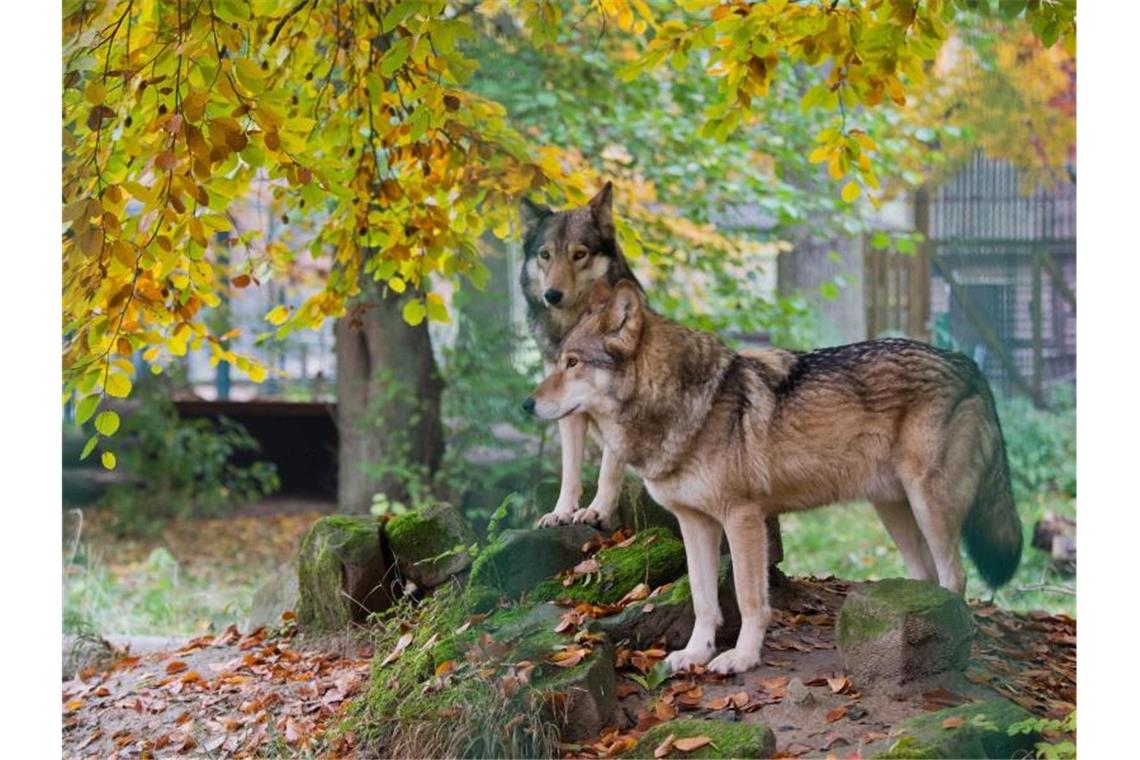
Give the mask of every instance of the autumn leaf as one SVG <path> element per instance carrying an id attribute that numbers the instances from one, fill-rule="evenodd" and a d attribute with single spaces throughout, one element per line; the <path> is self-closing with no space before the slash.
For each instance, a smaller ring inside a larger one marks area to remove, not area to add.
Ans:
<path id="1" fill-rule="evenodd" d="M 654 757 L 659 759 L 668 755 L 673 749 L 675 735 L 671 733 L 654 749 Z"/>
<path id="2" fill-rule="evenodd" d="M 828 722 L 835 722 L 846 716 L 848 712 L 848 706 L 841 706 L 832 709 L 827 712 L 825 717 Z"/>
<path id="3" fill-rule="evenodd" d="M 711 738 L 704 735 L 684 738 L 675 740 L 674 745 L 676 749 L 686 753 L 694 751 L 712 743 Z"/>
<path id="4" fill-rule="evenodd" d="M 173 660 L 166 665 L 165 670 L 166 674 L 172 674 L 185 671 L 188 667 L 186 662 L 178 660 Z"/>
<path id="5" fill-rule="evenodd" d="M 955 729 L 960 727 L 966 722 L 962 717 L 952 716 L 944 719 L 941 723 L 943 729 Z"/>
<path id="6" fill-rule="evenodd" d="M 380 667 L 384 667 L 397 660 L 412 642 L 415 636 L 410 632 L 401 635 L 392 651 L 387 655 L 380 665 Z"/>

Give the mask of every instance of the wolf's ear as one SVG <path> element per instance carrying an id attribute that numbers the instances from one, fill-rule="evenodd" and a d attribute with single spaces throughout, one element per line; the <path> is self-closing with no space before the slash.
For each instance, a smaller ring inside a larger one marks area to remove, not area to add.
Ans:
<path id="1" fill-rule="evenodd" d="M 594 219 L 604 239 L 612 242 L 615 238 L 615 228 L 612 213 L 612 183 L 607 181 L 603 187 L 588 203 Z"/>
<path id="2" fill-rule="evenodd" d="M 612 357 L 624 359 L 632 355 L 636 349 L 641 337 L 643 322 L 642 292 L 629 280 L 620 280 L 614 288 L 608 303 L 605 324 L 604 348 Z"/>
<path id="3" fill-rule="evenodd" d="M 524 197 L 519 204 L 519 212 L 523 230 L 523 237 L 528 237 L 542 220 L 553 213 L 551 209 L 544 205 L 535 203 L 529 199 Z"/>

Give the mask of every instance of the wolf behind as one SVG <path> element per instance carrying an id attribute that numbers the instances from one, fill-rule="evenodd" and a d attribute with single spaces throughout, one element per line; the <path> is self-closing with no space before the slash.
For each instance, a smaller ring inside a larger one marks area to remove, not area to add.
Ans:
<path id="1" fill-rule="evenodd" d="M 844 501 L 869 499 L 898 547 L 912 578 L 934 581 L 961 594 L 966 584 L 958 545 L 962 539 L 985 580 L 995 588 L 1010 580 L 1018 565 L 1022 542 L 1021 525 L 1013 502 L 1003 438 L 989 386 L 974 363 L 964 355 L 901 339 L 878 340 L 804 353 L 773 350 L 749 355 L 731 352 L 713 335 L 685 328 L 648 310 L 640 289 L 620 281 L 616 287 L 597 286 L 584 315 L 563 341 L 560 362 L 533 393 L 533 412 L 549 420 L 584 411 L 596 423 L 607 448 L 644 478 L 648 493 L 677 516 L 686 548 L 696 620 L 688 645 L 667 658 L 674 670 L 707 663 L 713 672 L 744 672 L 757 664 L 768 619 L 765 517 Z M 736 646 L 712 660 L 715 630 L 722 620 L 717 600 L 717 564 L 722 530 L 728 536 L 742 626 Z"/>
<path id="2" fill-rule="evenodd" d="M 558 361 L 562 340 L 583 314 L 596 282 L 604 282 L 611 286 L 624 279 L 641 289 L 618 245 L 612 211 L 612 184 L 608 182 L 585 206 L 559 211 L 523 199 L 519 208 L 523 231 L 524 262 L 520 274 L 520 283 L 527 305 L 528 321 L 548 371 Z M 542 517 L 539 524 L 544 527 L 573 522 L 609 525 L 618 503 L 625 464 L 604 447 L 596 495 L 588 508 L 578 509 L 582 490 L 581 475 L 588 421 L 584 415 L 573 415 L 558 422 L 562 455 L 560 494 L 553 510 Z"/>

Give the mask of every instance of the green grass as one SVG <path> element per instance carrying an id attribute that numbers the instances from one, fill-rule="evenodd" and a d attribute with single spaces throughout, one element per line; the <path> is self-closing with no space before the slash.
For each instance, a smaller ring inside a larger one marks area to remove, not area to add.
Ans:
<path id="1" fill-rule="evenodd" d="M 780 520 L 785 559 L 780 567 L 789 575 L 830 575 L 855 580 L 875 580 L 891 577 L 907 577 L 902 558 L 870 504 L 856 503 L 781 516 Z M 1029 545 L 1034 522 L 1048 511 L 1075 518 L 1075 500 L 1068 496 L 1040 495 L 1019 505 L 1024 534 L 1024 546 L 1019 570 L 1010 583 L 998 591 L 994 601 L 1002 607 L 1018 611 L 1041 610 L 1075 616 L 1076 595 L 1027 587 L 1045 586 L 1075 591 L 1075 579 L 1063 577 L 1052 570 L 1048 555 Z M 963 552 L 967 574 L 967 597 L 989 599 L 992 593 Z"/>

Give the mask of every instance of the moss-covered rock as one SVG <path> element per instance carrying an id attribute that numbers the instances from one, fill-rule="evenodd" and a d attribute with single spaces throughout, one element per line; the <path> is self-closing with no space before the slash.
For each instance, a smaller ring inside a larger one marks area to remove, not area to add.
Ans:
<path id="1" fill-rule="evenodd" d="M 653 528 L 637 534 L 629 546 L 613 546 L 599 551 L 594 557 L 598 566 L 598 572 L 582 576 L 570 586 L 564 586 L 559 579 L 548 579 L 536 585 L 529 596 L 536 600 L 570 599 L 601 604 L 617 602 L 639 583 L 645 583 L 652 588 L 677 579 L 685 572 L 686 563 L 683 543 L 665 528 Z"/>
<path id="2" fill-rule="evenodd" d="M 333 515 L 320 518 L 312 527 L 302 542 L 298 562 L 299 597 L 297 613 L 299 625 L 310 631 L 331 631 L 343 629 L 352 622 L 363 622 L 368 614 L 385 609 L 391 604 L 392 598 L 385 581 L 387 567 L 381 548 L 380 525 L 374 517 Z"/>
<path id="3" fill-rule="evenodd" d="M 705 736 L 711 738 L 711 743 L 692 752 L 673 751 L 665 757 L 704 758 L 769 758 L 776 752 L 776 736 L 768 726 L 757 722 L 731 722 L 727 721 L 682 718 L 661 723 L 645 733 L 627 756 L 633 758 L 653 758 L 655 749 L 671 735 L 678 739 Z"/>
<path id="4" fill-rule="evenodd" d="M 900 579 L 888 579 L 865 584 L 851 591 L 839 613 L 837 628 L 837 640 L 848 673 L 856 680 L 889 680 L 903 683 L 922 677 L 964 668 L 967 664 L 974 631 L 972 615 L 961 596 L 928 582 Z"/>
<path id="5" fill-rule="evenodd" d="M 567 525 L 550 528 L 505 531 L 482 551 L 472 566 L 464 601 L 465 606 L 474 611 L 487 611 L 503 600 L 514 600 L 543 580 L 574 566 L 583 559 L 582 547 L 599 533 L 593 528 L 581 525 Z"/>
<path id="6" fill-rule="evenodd" d="M 1014 703 L 1001 699 L 955 707 L 907 719 L 898 728 L 901 735 L 888 751 L 876 756 L 882 758 L 998 758 L 1032 757 L 1035 744 L 1039 737 L 1036 733 L 1010 735 L 1009 726 L 1033 717 L 1030 713 Z M 944 722 L 948 719 L 962 719 L 961 725 L 947 728 Z"/>
<path id="7" fill-rule="evenodd" d="M 402 575 L 424 589 L 434 588 L 469 566 L 472 560 L 467 548 L 474 542 L 474 535 L 454 506 L 445 502 L 438 502 L 429 506 L 395 517 L 386 524 L 385 529 L 391 552 Z"/>
<path id="8" fill-rule="evenodd" d="M 644 648 L 663 640 L 667 648 L 676 649 L 685 646 L 695 621 L 688 575 L 679 578 L 667 592 L 641 602 L 630 604 L 619 614 L 600 619 L 599 625 L 615 641 L 626 641 L 635 648 Z M 735 596 L 731 561 L 725 556 L 720 562 L 718 570 L 718 596 L 723 622 L 717 633 L 717 641 L 722 644 L 731 644 L 739 632 L 740 618 Z"/>

